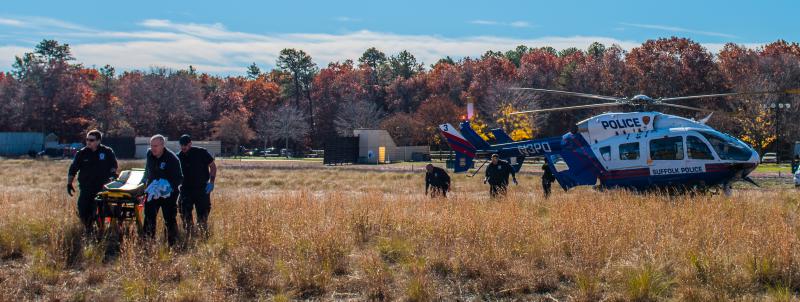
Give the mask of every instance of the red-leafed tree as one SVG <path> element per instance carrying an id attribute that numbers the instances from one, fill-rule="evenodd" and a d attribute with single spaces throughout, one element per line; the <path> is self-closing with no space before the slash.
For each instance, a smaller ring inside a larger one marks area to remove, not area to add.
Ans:
<path id="1" fill-rule="evenodd" d="M 338 114 L 344 107 L 351 106 L 358 102 L 368 102 L 365 89 L 361 83 L 363 74 L 354 68 L 353 62 L 348 60 L 342 63 L 337 62 L 331 63 L 325 68 L 321 70 L 315 78 L 313 83 L 312 98 L 317 105 L 315 109 L 315 113 L 317 126 L 317 131 L 314 135 L 313 140 L 316 144 L 321 144 L 328 138 L 336 135 L 336 126 L 334 123 Z"/>
<path id="2" fill-rule="evenodd" d="M 246 82 L 244 86 L 244 91 L 243 98 L 244 106 L 254 113 L 271 110 L 280 103 L 281 99 L 280 94 L 280 89 L 279 84 L 268 80 L 263 74 L 257 78 Z"/>
<path id="3" fill-rule="evenodd" d="M 556 86 L 560 70 L 560 59 L 554 54 L 542 49 L 538 49 L 525 54 L 520 58 L 520 66 L 516 71 L 516 79 L 520 86 L 525 87 L 548 88 L 558 88 Z"/>
<path id="4" fill-rule="evenodd" d="M 21 94 L 21 87 L 19 83 L 14 77 L 9 74 L 4 73 L 0 73 L 0 131 L 18 131 L 23 129 L 25 121 L 23 114 L 23 103 L 20 98 Z"/>
<path id="5" fill-rule="evenodd" d="M 457 123 L 466 113 L 466 109 L 457 107 L 448 97 L 439 96 L 427 99 L 421 104 L 415 115 L 415 119 L 422 125 L 421 130 L 423 139 L 430 144 L 442 144 L 438 129 L 438 125 L 445 123 Z"/>
<path id="6" fill-rule="evenodd" d="M 204 100 L 204 108 L 209 120 L 216 121 L 228 112 L 242 112 L 250 114 L 250 110 L 246 106 L 243 93 L 245 80 L 241 78 L 229 78 L 224 80 L 211 91 L 207 95 Z"/>
<path id="7" fill-rule="evenodd" d="M 387 130 L 395 141 L 395 143 L 401 146 L 416 145 L 423 145 L 428 143 L 427 139 L 425 135 L 425 130 L 421 121 L 409 114 L 405 113 L 398 113 L 384 119 L 381 124 L 381 129 Z"/>
<path id="8" fill-rule="evenodd" d="M 386 88 L 387 94 L 386 99 L 389 112 L 399 112 L 412 113 L 417 110 L 421 103 L 430 95 L 427 86 L 427 74 L 421 73 L 407 79 L 401 78 L 397 78 Z"/>
<path id="9" fill-rule="evenodd" d="M 238 110 L 231 110 L 225 111 L 221 117 L 213 122 L 211 137 L 214 139 L 219 140 L 228 151 L 238 151 L 240 145 L 254 139 L 255 137 L 255 132 L 250 128 L 248 121 L 251 115 L 246 111 L 242 111 L 243 107 Z"/>
<path id="10" fill-rule="evenodd" d="M 448 97 L 453 103 L 461 103 L 461 94 L 467 89 L 459 66 L 452 64 L 440 63 L 435 65 L 433 69 L 428 73 L 427 82 L 428 89 L 433 96 Z"/>
<path id="11" fill-rule="evenodd" d="M 118 95 L 122 102 L 124 115 L 139 136 L 147 136 L 159 133 L 175 138 L 184 133 L 193 134 L 197 137 L 208 137 L 212 121 L 209 121 L 203 107 L 203 103 L 201 86 L 194 75 L 185 71 L 172 71 L 160 68 L 147 73 L 137 71 L 124 73 L 119 79 Z"/>
<path id="12" fill-rule="evenodd" d="M 477 104 L 483 103 L 498 85 L 503 85 L 513 79 L 515 67 L 511 61 L 505 58 L 492 56 L 486 57 L 480 60 L 464 60 L 462 69 L 464 77 L 469 84 L 462 98 L 467 102 L 471 101 Z"/>
<path id="13" fill-rule="evenodd" d="M 642 93 L 653 97 L 676 96 L 688 95 L 718 91 L 721 87 L 721 80 L 715 66 L 712 54 L 701 45 L 689 39 L 673 37 L 646 41 L 642 46 L 634 48 L 626 57 L 628 83 L 627 95 Z"/>

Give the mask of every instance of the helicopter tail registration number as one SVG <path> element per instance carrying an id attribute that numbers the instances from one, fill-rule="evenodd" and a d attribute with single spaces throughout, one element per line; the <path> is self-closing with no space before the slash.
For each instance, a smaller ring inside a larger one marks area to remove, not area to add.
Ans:
<path id="1" fill-rule="evenodd" d="M 551 152 L 551 148 L 548 142 L 542 142 L 540 143 L 534 143 L 523 145 L 517 147 L 520 153 L 526 156 L 537 155 L 544 153 Z"/>

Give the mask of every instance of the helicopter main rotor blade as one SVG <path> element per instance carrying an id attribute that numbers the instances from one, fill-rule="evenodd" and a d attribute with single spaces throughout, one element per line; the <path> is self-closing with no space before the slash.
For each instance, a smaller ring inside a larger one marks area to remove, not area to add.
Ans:
<path id="1" fill-rule="evenodd" d="M 542 109 L 522 111 L 510 113 L 511 115 L 520 114 L 536 113 L 549 112 L 561 111 L 570 110 L 581 109 L 594 108 L 605 107 L 625 105 L 619 103 L 613 102 L 615 103 L 607 103 L 595 104 L 583 105 L 563 107 L 553 108 Z"/>
<path id="2" fill-rule="evenodd" d="M 652 105 L 656 105 L 672 107 L 686 109 L 691 110 L 707 112 L 715 112 L 712 110 L 704 109 L 695 107 L 687 106 L 660 102 L 662 103 L 656 103 Z"/>
<path id="3" fill-rule="evenodd" d="M 771 94 L 778 94 L 782 93 L 791 94 L 800 94 L 800 89 L 786 89 L 788 90 L 772 91 L 767 91 L 745 92 L 722 93 L 718 94 L 698 95 L 692 96 L 674 97 L 662 98 L 658 100 L 662 101 L 672 101 L 694 99 L 720 97 L 743 95 Z"/>
<path id="4" fill-rule="evenodd" d="M 599 95 L 582 93 L 565 91 L 545 89 L 535 88 L 530 88 L 514 87 L 508 89 L 513 90 L 517 90 L 532 91 L 548 93 L 580 97 L 596 99 L 611 101 L 616 101 L 618 102 L 623 100 L 623 99 L 615 97 Z"/>

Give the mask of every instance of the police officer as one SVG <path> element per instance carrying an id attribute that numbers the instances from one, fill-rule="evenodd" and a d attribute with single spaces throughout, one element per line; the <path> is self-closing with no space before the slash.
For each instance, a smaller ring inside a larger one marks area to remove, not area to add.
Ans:
<path id="1" fill-rule="evenodd" d="M 486 167 L 484 183 L 489 183 L 490 187 L 490 197 L 494 198 L 500 195 L 505 195 L 507 191 L 508 181 L 509 174 L 510 176 L 511 174 L 514 184 L 518 184 L 515 175 L 515 173 L 511 165 L 506 160 L 500 160 L 498 154 L 493 154 L 491 157 L 491 163 Z"/>
<path id="2" fill-rule="evenodd" d="M 554 180 L 555 182 L 555 177 L 549 168 L 546 162 L 542 167 L 543 172 L 542 179 L 542 186 L 544 193 L 545 198 L 548 198 L 551 192 L 551 185 Z"/>
<path id="3" fill-rule="evenodd" d="M 167 239 L 169 244 L 172 245 L 176 242 L 177 236 L 177 225 L 176 221 L 177 211 L 177 199 L 180 191 L 178 187 L 182 184 L 183 176 L 179 160 L 176 155 L 165 147 L 165 138 L 161 135 L 156 135 L 150 138 L 150 149 L 147 153 L 145 167 L 145 183 L 147 188 L 157 180 L 166 180 L 171 188 L 170 196 L 152 199 L 149 195 L 144 207 L 144 235 L 148 238 L 154 238 L 156 229 L 156 219 L 159 209 L 161 209 L 167 232 Z"/>
<path id="4" fill-rule="evenodd" d="M 90 130 L 85 138 L 86 146 L 77 152 L 69 168 L 68 173 L 67 193 L 72 197 L 75 190 L 73 184 L 76 174 L 78 175 L 78 180 L 80 191 L 77 203 L 78 214 L 87 234 L 91 234 L 94 230 L 93 222 L 97 219 L 97 205 L 95 200 L 96 194 L 103 189 L 103 185 L 116 177 L 118 165 L 113 149 L 101 144 L 102 134 L 99 130 Z"/>
<path id="5" fill-rule="evenodd" d="M 432 187 L 431 193 L 431 197 L 436 197 L 440 194 L 444 197 L 446 197 L 446 193 L 449 191 L 450 185 L 450 178 L 446 171 L 442 168 L 436 167 L 431 164 L 426 164 L 426 171 L 425 182 L 426 180 L 425 191 L 427 195 L 429 191 L 429 187 Z"/>
<path id="6" fill-rule="evenodd" d="M 193 210 L 196 210 L 199 229 L 204 237 L 208 238 L 208 229 L 207 222 L 210 210 L 210 193 L 213 191 L 217 168 L 213 157 L 206 149 L 198 147 L 193 147 L 191 138 L 188 134 L 184 134 L 179 140 L 181 151 L 178 155 L 183 173 L 184 177 L 181 189 L 180 206 L 180 210 L 184 228 L 187 234 L 192 235 L 194 231 L 193 214 Z"/>

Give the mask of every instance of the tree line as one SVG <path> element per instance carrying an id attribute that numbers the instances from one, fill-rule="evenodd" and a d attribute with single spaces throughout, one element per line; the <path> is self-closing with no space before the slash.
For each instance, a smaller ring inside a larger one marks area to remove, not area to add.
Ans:
<path id="1" fill-rule="evenodd" d="M 247 68 L 244 76 L 216 76 L 199 72 L 191 66 L 181 70 L 162 68 L 117 72 L 113 66 L 90 68 L 77 63 L 68 45 L 52 40 L 43 40 L 30 52 L 16 58 L 11 70 L 0 74 L 0 131 L 31 131 L 56 134 L 64 140 L 78 140 L 88 129 L 98 128 L 113 136 L 147 136 L 158 133 L 174 138 L 188 132 L 198 139 L 220 139 L 225 146 L 290 144 L 296 148 L 321 148 L 326 140 L 339 135 L 349 135 L 356 128 L 380 128 L 388 130 L 398 143 L 404 145 L 441 144 L 436 125 L 446 122 L 455 123 L 465 115 L 467 103 L 474 103 L 476 113 L 471 122 L 487 140 L 492 140 L 489 128 L 502 127 L 516 139 L 564 134 L 578 121 L 606 110 L 591 109 L 524 116 L 508 114 L 518 110 L 593 103 L 588 100 L 511 90 L 510 87 L 536 87 L 617 96 L 644 94 L 654 97 L 745 91 L 791 89 L 800 87 L 800 45 L 780 40 L 755 48 L 728 43 L 717 53 L 712 53 L 691 39 L 672 37 L 650 40 L 628 51 L 617 46 L 594 43 L 586 49 L 569 48 L 560 50 L 549 47 L 533 48 L 522 45 L 508 51 L 488 51 L 478 58 L 465 57 L 457 60 L 447 57 L 427 66 L 408 51 L 388 55 L 376 48 L 368 48 L 357 61 L 345 60 L 319 67 L 308 53 L 297 49 L 283 49 L 271 70 L 262 71 L 255 62 Z M 682 104 L 720 111 L 710 122 L 713 127 L 741 138 L 760 150 L 774 148 L 777 128 L 785 149 L 800 133 L 800 127 L 793 119 L 797 112 L 796 96 L 775 94 L 743 97 L 696 100 Z M 696 112 L 663 107 L 663 112 L 695 118 Z M 776 102 L 794 104 L 790 108 L 775 112 L 769 105 Z M 783 121 L 776 129 L 776 120 Z"/>

